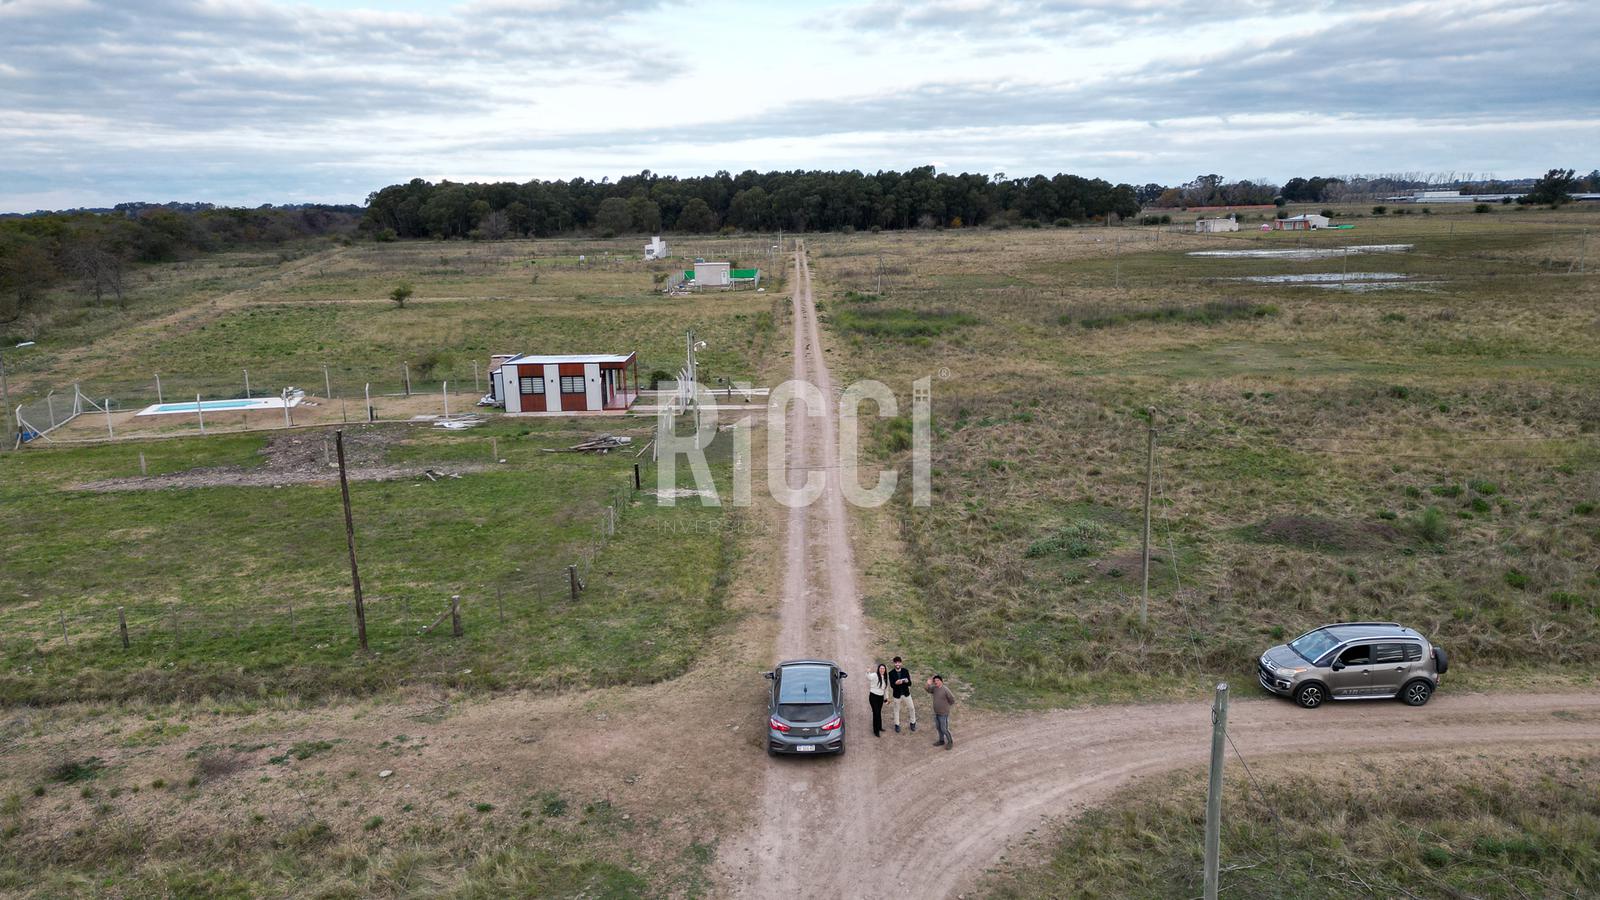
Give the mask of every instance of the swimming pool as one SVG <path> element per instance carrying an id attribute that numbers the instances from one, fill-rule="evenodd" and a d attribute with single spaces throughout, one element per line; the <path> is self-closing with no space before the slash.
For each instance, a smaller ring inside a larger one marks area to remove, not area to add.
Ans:
<path id="1" fill-rule="evenodd" d="M 207 412 L 264 410 L 283 409 L 286 403 L 279 397 L 264 397 L 259 398 L 201 401 L 156 404 L 145 408 L 135 415 L 142 416 L 172 414 L 193 414 Z M 299 402 L 300 396 L 291 395 L 288 406 L 296 406 Z"/>

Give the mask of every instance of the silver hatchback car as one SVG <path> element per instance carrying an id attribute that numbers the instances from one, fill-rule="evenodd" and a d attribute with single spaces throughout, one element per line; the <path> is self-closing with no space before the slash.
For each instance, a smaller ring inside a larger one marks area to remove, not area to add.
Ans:
<path id="1" fill-rule="evenodd" d="M 1412 707 L 1426 704 L 1448 668 L 1448 655 L 1414 630 L 1395 623 L 1355 622 L 1325 625 L 1266 651 L 1258 660 L 1258 679 L 1266 691 L 1293 699 L 1301 707 L 1314 710 L 1328 700 L 1399 698 Z"/>

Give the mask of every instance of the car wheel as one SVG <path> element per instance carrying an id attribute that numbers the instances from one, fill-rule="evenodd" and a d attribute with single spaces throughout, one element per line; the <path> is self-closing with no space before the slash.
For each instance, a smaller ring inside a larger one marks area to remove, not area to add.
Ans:
<path id="1" fill-rule="evenodd" d="M 1326 700 L 1326 689 L 1319 683 L 1309 683 L 1301 686 L 1294 692 L 1294 701 L 1301 707 L 1307 709 L 1314 709 L 1320 707 Z"/>
<path id="2" fill-rule="evenodd" d="M 1433 686 L 1427 680 L 1417 679 L 1406 684 L 1401 692 L 1401 698 L 1408 706 L 1419 707 L 1425 705 L 1430 698 L 1433 691 Z"/>

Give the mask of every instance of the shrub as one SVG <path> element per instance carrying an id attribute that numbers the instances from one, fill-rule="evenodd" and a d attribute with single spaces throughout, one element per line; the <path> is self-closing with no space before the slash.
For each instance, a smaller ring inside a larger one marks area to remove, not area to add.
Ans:
<path id="1" fill-rule="evenodd" d="M 872 308 L 868 309 L 841 309 L 834 314 L 834 323 L 842 331 L 880 337 L 901 339 L 938 336 L 953 328 L 976 324 L 979 320 L 965 313 L 938 310 L 923 312 L 900 308 Z"/>
<path id="2" fill-rule="evenodd" d="M 1387 207 L 1382 205 L 1377 205 L 1372 208 L 1372 214 L 1376 216 L 1384 215 L 1387 211 Z"/>
<path id="3" fill-rule="evenodd" d="M 49 771 L 48 780 L 60 783 L 73 783 L 90 780 L 98 776 L 105 767 L 103 761 L 97 757 L 92 757 L 82 760 L 69 760 L 58 764 Z"/>
<path id="4" fill-rule="evenodd" d="M 1209 325 L 1233 319 L 1262 318 L 1278 314 L 1277 306 L 1269 304 L 1259 304 L 1242 300 L 1211 301 L 1199 306 L 1170 305 L 1145 309 L 1129 309 L 1118 311 L 1100 311 L 1085 315 L 1063 314 L 1058 320 L 1063 326 L 1075 322 L 1085 328 L 1101 328 L 1141 321 Z"/>
<path id="5" fill-rule="evenodd" d="M 1414 531 L 1421 540 L 1430 543 L 1441 543 L 1447 535 L 1448 529 L 1443 513 L 1437 507 L 1429 506 L 1420 513 L 1413 522 Z"/>
<path id="6" fill-rule="evenodd" d="M 1330 208 L 1325 208 L 1319 211 L 1321 216 L 1331 219 L 1336 217 L 1336 211 Z"/>
<path id="7" fill-rule="evenodd" d="M 1528 577 L 1518 569 L 1513 568 L 1506 571 L 1504 575 L 1505 583 L 1509 586 L 1520 590 L 1526 588 L 1528 583 Z"/>
<path id="8" fill-rule="evenodd" d="M 396 307 L 403 309 L 406 303 L 411 297 L 414 291 L 413 285 L 407 281 L 402 281 L 395 286 L 390 292 L 389 297 Z"/>
<path id="9" fill-rule="evenodd" d="M 1485 203 L 1477 203 L 1474 208 L 1474 213 L 1479 214 L 1486 214 L 1492 211 L 1489 204 Z"/>
<path id="10" fill-rule="evenodd" d="M 1035 558 L 1059 554 L 1072 559 L 1083 558 L 1097 554 L 1110 535 L 1108 529 L 1100 523 L 1090 520 L 1077 520 L 1068 523 L 1046 536 L 1032 543 L 1025 552 L 1026 557 Z"/>
<path id="11" fill-rule="evenodd" d="M 1059 218 L 1054 221 L 1054 226 L 1061 228 L 1069 228 L 1073 226 L 1073 223 L 1071 219 L 1063 217 L 1064 218 Z"/>
<path id="12" fill-rule="evenodd" d="M 657 369 L 651 371 L 647 379 L 652 390 L 658 389 L 663 382 L 674 381 L 674 376 L 665 370 Z"/>

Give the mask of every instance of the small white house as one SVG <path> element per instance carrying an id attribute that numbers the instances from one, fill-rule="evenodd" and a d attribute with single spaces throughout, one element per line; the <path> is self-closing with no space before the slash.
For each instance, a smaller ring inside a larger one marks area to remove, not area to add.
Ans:
<path id="1" fill-rule="evenodd" d="M 1235 232 L 1239 230 L 1239 224 L 1236 217 L 1231 216 L 1227 217 L 1207 218 L 1200 218 L 1195 221 L 1195 233 L 1210 233 Z"/>
<path id="2" fill-rule="evenodd" d="M 624 413 L 638 397 L 639 383 L 636 353 L 628 354 L 526 355 L 495 355 L 498 365 L 491 365 L 491 402 L 504 407 L 507 413 L 555 415 L 578 413 Z"/>
<path id="3" fill-rule="evenodd" d="M 1303 214 L 1274 221 L 1276 230 L 1309 230 L 1327 228 L 1330 224 L 1330 218 L 1317 214 Z"/>
<path id="4" fill-rule="evenodd" d="M 669 253 L 668 247 L 665 241 L 659 236 L 654 236 L 649 243 L 646 244 L 644 250 L 644 258 L 646 261 L 664 259 L 668 257 Z"/>
<path id="5" fill-rule="evenodd" d="M 728 287 L 732 285 L 731 263 L 727 262 L 710 262 L 696 261 L 693 270 L 693 280 L 695 288 L 718 287 Z"/>

